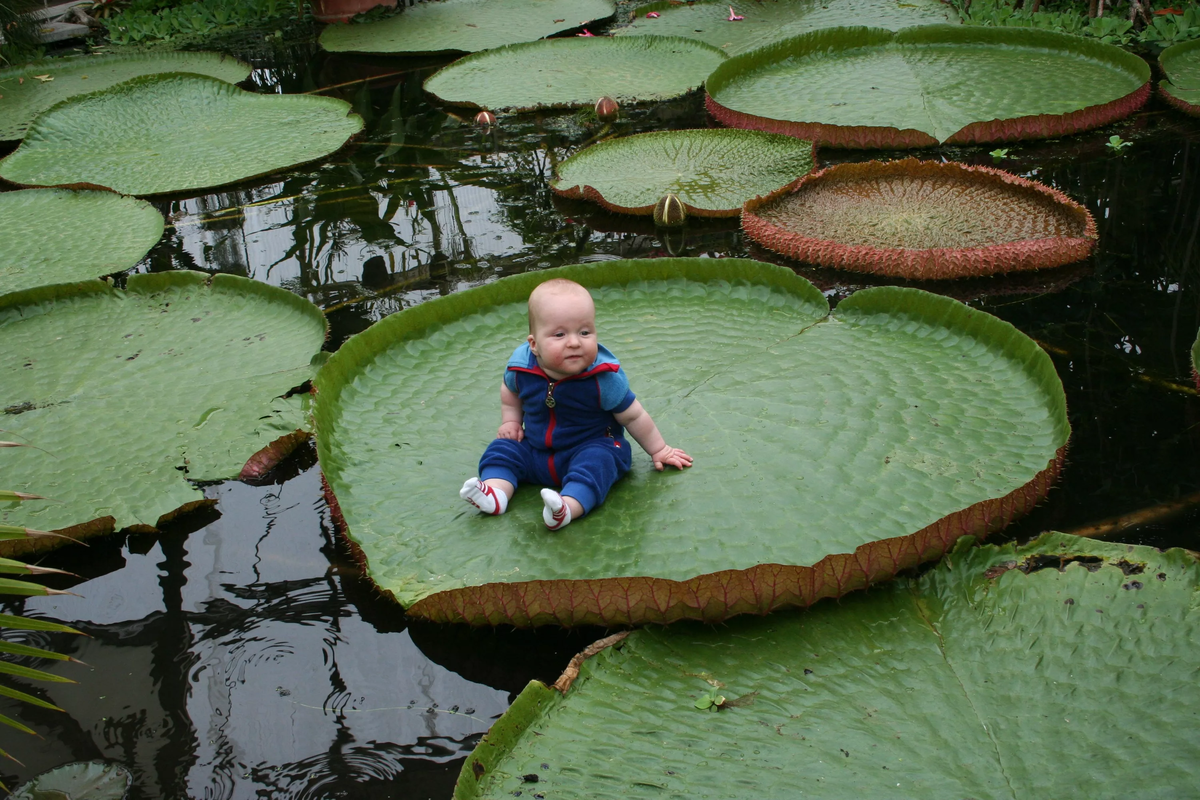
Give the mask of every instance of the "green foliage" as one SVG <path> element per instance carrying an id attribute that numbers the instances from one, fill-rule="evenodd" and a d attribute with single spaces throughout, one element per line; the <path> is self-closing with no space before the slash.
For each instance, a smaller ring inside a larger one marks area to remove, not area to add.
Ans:
<path id="1" fill-rule="evenodd" d="M 991 151 L 989 154 L 997 161 L 1005 159 L 1009 157 L 1009 148 L 998 148 Z"/>
<path id="2" fill-rule="evenodd" d="M 1124 140 L 1118 135 L 1111 135 L 1107 143 L 1107 146 L 1115 151 L 1119 152 L 1133 143 Z"/>
<path id="3" fill-rule="evenodd" d="M 291 0 L 202 0 L 181 5 L 164 0 L 137 0 L 126 9 L 103 20 L 111 42 L 118 45 L 137 44 L 169 40 L 183 36 L 204 36 L 231 29 L 264 25 L 281 18 L 295 15 L 300 4 Z"/>
<path id="4" fill-rule="evenodd" d="M 0 46 L 0 64 L 10 64 L 23 63 L 40 57 L 44 51 L 40 44 L 35 20 L 25 13 L 26 8 L 12 0 L 0 0 L 0 30 L 5 40 Z"/>
<path id="5" fill-rule="evenodd" d="M 965 24 L 984 26 L 1017 27 L 1034 27 L 1097 39 L 1105 43 L 1123 46 L 1139 45 L 1160 47 L 1200 37 L 1200 6 L 1188 3 L 1181 14 L 1165 13 L 1152 15 L 1148 24 L 1137 26 L 1130 16 L 1128 3 L 1111 10 L 1104 16 L 1089 18 L 1086 3 L 1062 3 L 1055 9 L 1031 11 L 1032 3 L 1019 8 L 1007 0 L 957 0 L 954 4 Z"/>

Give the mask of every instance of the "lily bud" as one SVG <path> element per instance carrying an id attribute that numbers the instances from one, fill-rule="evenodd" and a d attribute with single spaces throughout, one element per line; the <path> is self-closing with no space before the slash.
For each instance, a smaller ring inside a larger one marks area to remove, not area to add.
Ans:
<path id="1" fill-rule="evenodd" d="M 489 128 L 495 125 L 497 120 L 494 114 L 486 110 L 481 110 L 474 118 L 474 123 L 481 128 Z"/>
<path id="2" fill-rule="evenodd" d="M 668 193 L 661 198 L 654 207 L 653 216 L 655 224 L 660 227 L 679 227 L 684 225 L 687 216 L 685 206 L 675 193 Z"/>
<path id="3" fill-rule="evenodd" d="M 595 103 L 595 112 L 598 119 L 603 122 L 611 122 L 617 119 L 619 115 L 619 105 L 614 99 L 608 96 L 603 96 Z"/>

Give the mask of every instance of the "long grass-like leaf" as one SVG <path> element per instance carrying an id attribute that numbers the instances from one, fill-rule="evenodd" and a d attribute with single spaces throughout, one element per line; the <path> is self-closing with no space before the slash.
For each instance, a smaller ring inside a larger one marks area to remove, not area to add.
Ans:
<path id="1" fill-rule="evenodd" d="M 0 660 L 0 673 L 9 674 L 17 677 L 48 682 L 63 683 L 76 683 L 76 681 L 41 670 L 21 666 L 6 661 Z"/>
<path id="2" fill-rule="evenodd" d="M 4 715 L 0 714 L 0 724 L 7 725 L 23 732 L 34 735 L 37 735 L 35 731 L 20 723 Z"/>
<path id="3" fill-rule="evenodd" d="M 14 655 L 50 659 L 64 661 L 77 661 L 67 655 L 57 652 L 11 642 L 4 641 L 0 641 L 0 653 L 6 653 Z"/>
<path id="4" fill-rule="evenodd" d="M 37 538 L 48 537 L 65 539 L 86 547 L 87 543 L 62 534 L 52 532 L 7 525 L 0 525 L 0 541 L 9 540 L 16 540 L 28 538 Z"/>
<path id="5" fill-rule="evenodd" d="M 26 447 L 30 445 L 28 445 L 21 443 L 6 441 L 0 441 L 0 448 L 13 447 Z"/>
<path id="6" fill-rule="evenodd" d="M 4 578 L 0 578 L 0 594 L 27 596 L 43 596 L 57 592 L 32 582 L 28 581 Z"/>
<path id="7" fill-rule="evenodd" d="M 5 628 L 16 630 L 58 632 L 79 634 L 84 635 L 80 631 L 60 623 L 8 614 L 0 614 L 0 628 Z"/>
<path id="8" fill-rule="evenodd" d="M 52 710 L 63 711 L 60 707 L 34 696 L 8 687 L 0 684 L 0 696 L 6 696 L 27 703 Z"/>
<path id="9" fill-rule="evenodd" d="M 4 558 L 0 558 L 0 574 L 40 575 L 47 574 L 73 575 L 74 574 L 61 570 L 31 565 L 16 560 Z"/>

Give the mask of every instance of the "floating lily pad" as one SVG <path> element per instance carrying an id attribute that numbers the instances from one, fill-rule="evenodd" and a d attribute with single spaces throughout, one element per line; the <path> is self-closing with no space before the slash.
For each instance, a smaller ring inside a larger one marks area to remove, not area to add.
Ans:
<path id="1" fill-rule="evenodd" d="M 580 151 L 557 166 L 558 179 L 551 181 L 551 189 L 568 198 L 593 200 L 611 211 L 632 214 L 650 214 L 656 202 L 667 193 L 677 194 L 690 213 L 701 216 L 735 216 L 746 199 L 772 192 L 812 170 L 814 156 L 812 143 L 783 135 L 733 129 L 652 132 L 605 141 Z"/>
<path id="2" fill-rule="evenodd" d="M 42 186 L 97 186 L 132 195 L 148 195 L 220 186 L 318 159 L 338 150 L 364 124 L 345 101 L 324 96 L 259 94 L 245 91 L 217 79 L 197 75 L 170 73 L 132 79 L 116 86 L 57 105 L 37 118 L 19 148 L 0 162 L 0 177 L 16 184 Z"/>
<path id="3" fill-rule="evenodd" d="M 622 102 L 663 100 L 680 96 L 701 86 L 707 76 L 726 58 L 720 49 L 680 37 L 643 37 L 616 38 L 608 37 L 576 37 L 517 44 L 467 56 L 438 71 L 425 81 L 424 88 L 443 102 L 495 109 L 525 110 L 590 105 L 604 95 Z"/>
<path id="4" fill-rule="evenodd" d="M 7 439 L 32 445 L 7 451 L 0 463 L 0 485 L 51 499 L 0 505 L 0 523 L 44 530 L 82 529 L 86 532 L 131 526 L 152 527 L 176 510 L 204 500 L 202 492 L 189 482 L 233 478 L 254 453 L 305 424 L 298 398 L 282 397 L 311 376 L 310 361 L 322 346 L 326 325 L 318 308 L 289 292 L 239 277 L 186 272 L 130 276 L 126 291 L 95 281 L 29 290 L 0 297 L 0 425 Z"/>
<path id="5" fill-rule="evenodd" d="M 21 139 L 36 116 L 57 103 L 74 96 L 98 91 L 139 76 L 169 72 L 183 72 L 201 74 L 232 83 L 240 82 L 251 74 L 251 66 L 228 56 L 214 53 L 160 51 L 155 52 L 54 59 L 34 65 L 0 70 L 0 139 Z"/>
<path id="6" fill-rule="evenodd" d="M 455 51 L 474 52 L 538 39 L 613 15 L 615 6 L 611 0 L 438 0 L 407 7 L 399 14 L 383 20 L 362 24 L 330 25 L 322 31 L 319 41 L 322 47 L 333 52 L 362 52 L 398 54 Z"/>
<path id="7" fill-rule="evenodd" d="M 891 0 L 758 0 L 712 0 L 687 4 L 668 0 L 638 7 L 632 24 L 613 31 L 613 35 L 670 35 L 696 39 L 721 48 L 731 56 L 804 33 L 824 28 L 852 25 L 864 25 L 892 30 L 918 25 L 935 24 L 958 24 L 958 17 L 948 5 L 937 0 L 914 0 L 908 3 Z M 730 20 L 730 8 L 742 20 Z M 657 18 L 646 17 L 650 13 L 660 14 Z"/>
<path id="8" fill-rule="evenodd" d="M 132 774 L 124 766 L 110 762 L 93 761 L 68 764 L 51 770 L 22 785 L 10 796 L 10 800 L 124 800 L 132 783 Z"/>
<path id="9" fill-rule="evenodd" d="M 1190 732 L 1200 711 L 1200 696 L 1194 691 L 1200 573 L 1193 555 L 1047 534 L 1027 547 L 958 548 L 933 571 L 805 612 L 738 620 L 721 627 L 685 625 L 640 630 L 584 662 L 565 697 L 536 681 L 527 686 L 463 765 L 455 798 L 507 798 L 531 791 L 525 775 L 537 776 L 536 792 L 548 798 L 573 798 L 756 797 L 883 798 L 1115 797 L 1136 785 L 1136 796 L 1167 798 L 1200 781 L 1200 745 Z M 696 708 L 696 701 L 716 689 L 725 700 L 718 712 Z M 1154 769 L 1143 768 L 1146 753 L 1155 753 Z"/>
<path id="10" fill-rule="evenodd" d="M 1086 209 L 1050 187 L 996 169 L 907 159 L 888 163 L 874 162 L 841 164 L 813 173 L 774 193 L 748 201 L 741 217 L 745 233 L 760 244 L 786 256 L 822 266 L 922 280 L 968 277 L 1055 267 L 1084 259 L 1094 247 L 1097 238 L 1095 222 Z"/>
<path id="11" fill-rule="evenodd" d="M 134 267 L 161 237 L 164 229 L 164 220 L 155 208 L 145 201 L 105 192 L 50 189 L 31 189 L 0 193 L 0 294 L 43 285 L 70 282 L 116 273 Z"/>
<path id="12" fill-rule="evenodd" d="M 319 458 L 339 511 L 375 582 L 418 616 L 475 623 L 552 624 L 622 624 L 690 618 L 713 620 L 836 596 L 940 554 L 960 535 L 997 527 L 1038 502 L 1053 478 L 1069 433 L 1062 386 L 1046 353 L 1009 324 L 943 297 L 913 289 L 875 288 L 844 299 L 830 319 L 825 299 L 811 284 L 782 267 L 734 259 L 659 259 L 584 265 L 511 277 L 394 314 L 347 342 L 319 372 L 315 410 Z M 553 277 L 569 277 L 589 287 L 596 299 L 600 340 L 621 359 L 632 386 L 669 441 L 697 458 L 687 472 L 656 473 L 645 454 L 635 450 L 633 471 L 613 488 L 604 504 L 560 535 L 545 531 L 537 487 L 520 487 L 505 516 L 486 518 L 468 511 L 456 494 L 496 432 L 498 382 L 511 351 L 527 334 L 526 300 L 534 285 Z"/>
<path id="13" fill-rule="evenodd" d="M 1140 58 L 1117 47 L 1069 35 L 1035 29 L 929 25 L 893 32 L 869 28 L 837 28 L 802 35 L 729 59 L 708 78 L 708 110 L 726 125 L 785 133 L 837 146 L 866 148 L 931 146 L 940 142 L 969 143 L 1050 137 L 1097 127 L 1133 113 L 1149 95 L 1149 67 Z"/>
<path id="14" fill-rule="evenodd" d="M 1200 40 L 1193 40 L 1168 47 L 1159 55 L 1159 61 L 1167 78 L 1159 84 L 1160 93 L 1171 105 L 1194 116 L 1200 116 Z"/>

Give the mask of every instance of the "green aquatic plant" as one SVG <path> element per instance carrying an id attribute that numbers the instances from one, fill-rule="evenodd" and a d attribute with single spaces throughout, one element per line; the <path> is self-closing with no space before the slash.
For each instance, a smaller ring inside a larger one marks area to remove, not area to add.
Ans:
<path id="1" fill-rule="evenodd" d="M 19 787 L 9 796 L 9 800 L 124 800 L 133 782 L 133 775 L 127 768 L 112 762 L 93 761 L 89 762 L 77 762 L 57 767 L 37 776 Z"/>
<path id="2" fill-rule="evenodd" d="M 150 195 L 219 186 L 270 173 L 326 156 L 342 147 L 364 124 L 344 100 L 314 95 L 279 95 L 248 92 L 214 78 L 184 73 L 168 73 L 137 78 L 59 105 L 38 116 L 20 147 L 0 162 L 0 177 L 23 186 L 99 186 L 130 195 Z"/>
<path id="3" fill-rule="evenodd" d="M 750 238 L 770 249 L 796 259 L 823 266 L 921 280 L 972 277 L 1056 267 L 1082 260 L 1093 251 L 1097 237 L 1095 221 L 1086 209 L 1055 189 L 996 169 L 941 162 L 908 159 L 891 162 L 842 163 L 811 174 L 771 194 L 747 201 L 742 214 L 742 227 Z"/>
<path id="4" fill-rule="evenodd" d="M 1200 39 L 1168 47 L 1159 55 L 1159 62 L 1167 79 L 1159 83 L 1159 93 L 1172 106 L 1193 116 L 1200 116 Z"/>
<path id="5" fill-rule="evenodd" d="M 1115 134 L 1110 136 L 1106 144 L 1106 146 L 1115 151 L 1119 152 L 1125 148 L 1131 146 L 1132 142 L 1124 140 L 1118 135 Z"/>
<path id="6" fill-rule="evenodd" d="M 669 192 L 678 196 L 690 214 L 707 217 L 736 216 L 747 199 L 773 191 L 810 172 L 814 159 L 813 143 L 784 135 L 734 129 L 704 129 L 652 132 L 604 141 L 579 151 L 556 166 L 557 177 L 549 183 L 553 191 L 568 198 L 590 200 L 613 212 L 649 215 L 660 198 Z"/>
<path id="7" fill-rule="evenodd" d="M 0 139 L 15 140 L 23 137 L 36 116 L 64 100 L 80 95 L 102 90 L 136 77 L 166 72 L 185 72 L 206 75 L 231 83 L 239 82 L 250 76 L 251 68 L 248 64 L 221 54 L 200 52 L 155 52 L 61 58 L 29 66 L 0 70 L 0 93 L 3 97 L 4 114 L 0 119 Z"/>
<path id="8" fill-rule="evenodd" d="M 673 797 L 822 797 L 836 800 L 895 796 L 953 800 L 970 797 L 1112 797 L 1115 787 L 1136 784 L 1144 796 L 1169 797 L 1200 779 L 1200 743 L 1186 735 L 1200 708 L 1194 684 L 1200 574 L 1195 555 L 1046 534 L 1031 544 L 975 547 L 965 541 L 933 569 L 809 611 L 740 619 L 719 627 L 688 624 L 640 629 L 583 661 L 573 682 L 560 680 L 557 691 L 533 680 L 485 736 L 460 770 L 455 800 L 496 800 L 530 792 L 529 775 L 545 798 L 603 800 Z M 715 714 L 696 713 L 715 696 L 736 697 Z M 1140 768 L 1146 751 L 1163 757 L 1152 771 Z"/>
<path id="9" fill-rule="evenodd" d="M 319 41 L 323 48 L 332 52 L 364 52 L 398 54 L 436 52 L 473 52 L 535 40 L 611 16 L 615 10 L 612 0 L 439 0 L 409 6 L 400 13 L 378 21 L 353 25 L 329 25 L 322 31 Z"/>
<path id="10" fill-rule="evenodd" d="M 57 189 L 28 189 L 0 193 L 0 294 L 46 285 L 95 278 L 130 269 L 140 261 L 164 233 L 164 219 L 149 202 L 101 191 L 76 191 Z M 47 230 L 57 231 L 55 236 L 42 235 Z"/>
<path id="11" fill-rule="evenodd" d="M 576 266 L 515 276 L 394 314 L 343 344 L 315 379 L 317 447 L 333 507 L 374 582 L 417 616 L 476 624 L 624 624 L 694 618 L 712 620 L 815 602 L 894 575 L 897 570 L 937 556 L 963 533 L 986 533 L 1029 509 L 1048 491 L 1069 433 L 1061 384 L 1046 354 L 1010 325 L 954 301 L 914 289 L 866 289 L 841 302 L 832 315 L 822 293 L 786 268 L 735 259 L 655 259 Z M 596 300 L 602 341 L 619 355 L 637 393 L 668 437 L 697 459 L 687 473 L 659 474 L 637 453 L 632 472 L 614 487 L 604 505 L 559 536 L 546 535 L 536 489 L 519 490 L 505 515 L 487 519 L 465 512 L 457 492 L 495 432 L 496 381 L 513 347 L 527 333 L 526 300 L 535 284 L 563 276 L 588 286 Z"/>
<path id="12" fill-rule="evenodd" d="M 0 507 L 0 524 L 87 535 L 125 528 L 149 530 L 182 511 L 208 502 L 193 482 L 235 478 L 251 457 L 306 426 L 302 395 L 287 396 L 312 376 L 311 362 L 324 340 L 327 325 L 317 307 L 285 290 L 234 276 L 179 271 L 131 276 L 124 290 L 94 281 L 34 289 L 0 296 L 0 425 L 22 440 L 39 444 L 19 449 L 0 460 L 0 486 L 54 498 L 35 507 Z M 27 549 L 24 542 L 6 542 L 6 555 Z"/>
<path id="13" fill-rule="evenodd" d="M 157 2 L 146 8 L 133 7 L 104 17 L 101 21 L 107 32 L 110 42 L 115 45 L 138 45 L 184 37 L 201 38 L 232 29 L 255 26 L 264 26 L 289 16 L 294 17 L 299 6 L 294 0 L 201 0 L 194 2 L 165 5 Z"/>
<path id="14" fill-rule="evenodd" d="M 919 147 L 945 143 L 983 143 L 1054 136 L 1095 128 L 1133 113 L 1149 97 L 1149 68 L 1142 59 L 1113 46 L 1046 31 L 930 25 L 895 32 L 866 28 L 836 28 L 796 37 L 726 60 L 706 80 L 708 110 L 725 125 L 785 133 L 841 147 Z M 1030 73 L 1030 61 L 1035 59 L 1042 67 Z"/>
<path id="15" fill-rule="evenodd" d="M 988 153 L 996 160 L 1003 160 L 1009 157 L 1009 148 L 996 148 Z"/>
<path id="16" fill-rule="evenodd" d="M 681 96 L 703 85 L 706 76 L 726 58 L 722 51 L 709 45 L 681 37 L 598 37 L 555 39 L 506 46 L 466 56 L 441 69 L 425 81 L 424 89 L 445 103 L 520 111 L 593 105 L 601 97 L 608 96 L 622 103 L 656 101 Z"/>

